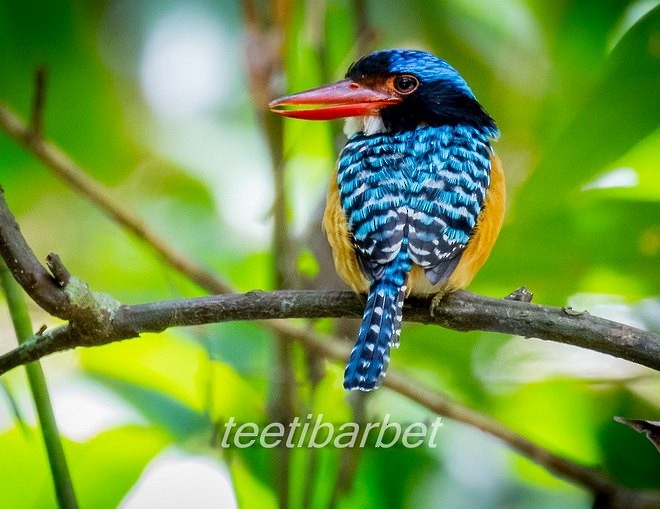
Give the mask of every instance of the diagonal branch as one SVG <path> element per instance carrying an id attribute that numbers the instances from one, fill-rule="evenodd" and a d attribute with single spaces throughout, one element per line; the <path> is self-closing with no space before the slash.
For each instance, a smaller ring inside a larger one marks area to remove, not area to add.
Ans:
<path id="1" fill-rule="evenodd" d="M 132 213 L 118 200 L 112 197 L 104 186 L 90 177 L 66 153 L 50 142 L 43 139 L 38 131 L 34 131 L 10 108 L 0 101 L 0 128 L 11 138 L 27 150 L 57 176 L 75 190 L 89 199 L 109 217 L 128 231 L 147 244 L 163 259 L 171 266 L 201 287 L 209 289 L 214 293 L 226 293 L 231 291 L 230 287 L 211 271 L 190 259 L 170 246 L 166 241 L 147 226 L 142 220 Z"/>

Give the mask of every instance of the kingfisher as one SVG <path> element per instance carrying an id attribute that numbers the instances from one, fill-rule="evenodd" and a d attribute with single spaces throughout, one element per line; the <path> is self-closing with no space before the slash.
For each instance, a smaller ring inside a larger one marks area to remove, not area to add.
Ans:
<path id="1" fill-rule="evenodd" d="M 323 223 L 338 274 L 355 292 L 368 294 L 358 336 L 344 372 L 344 387 L 348 390 L 372 391 L 381 385 L 389 365 L 390 349 L 399 347 L 404 299 L 409 295 L 439 296 L 468 286 L 489 255 L 501 228 L 505 206 L 505 186 L 502 166 L 490 143 L 500 135 L 495 122 L 480 104 L 465 80 L 449 63 L 427 52 L 415 50 L 395 49 L 372 52 L 350 65 L 344 80 L 273 100 L 269 106 L 273 112 L 286 117 L 309 120 L 346 119 L 344 129 L 347 139 L 329 187 Z"/>

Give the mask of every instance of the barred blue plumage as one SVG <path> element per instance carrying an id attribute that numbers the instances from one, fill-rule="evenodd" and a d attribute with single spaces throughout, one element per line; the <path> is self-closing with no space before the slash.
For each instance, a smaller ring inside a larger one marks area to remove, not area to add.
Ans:
<path id="1" fill-rule="evenodd" d="M 387 265 L 378 279 L 372 280 L 358 337 L 346 367 L 344 377 L 344 387 L 348 389 L 373 390 L 381 384 L 389 364 L 390 348 L 397 348 L 401 326 L 403 305 L 406 289 L 406 277 L 411 268 L 411 262 L 404 245 L 393 262 Z"/>
<path id="2" fill-rule="evenodd" d="M 459 259 L 457 255 L 467 244 L 482 207 L 489 182 L 491 152 L 487 133 L 467 126 L 421 126 L 414 130 L 370 135 L 359 133 L 350 138 L 340 156 L 337 177 L 342 207 L 345 211 L 361 268 L 372 281 L 360 331 L 345 372 L 344 386 L 348 389 L 371 390 L 380 383 L 387 366 L 392 338 L 399 338 L 401 322 L 401 308 L 405 294 L 406 277 L 413 263 L 423 268 L 431 284 L 440 284 L 452 271 Z M 377 322 L 379 331 L 375 333 L 373 327 Z"/>
<path id="3" fill-rule="evenodd" d="M 382 384 L 389 361 L 390 349 L 398 346 L 404 300 L 410 290 L 417 292 L 448 291 L 467 285 L 489 254 L 502 222 L 504 199 L 502 170 L 489 142 L 500 134 L 493 120 L 479 104 L 469 86 L 456 70 L 445 61 L 425 52 L 412 50 L 385 50 L 369 54 L 351 65 L 344 81 L 285 97 L 271 103 L 273 111 L 286 116 L 316 120 L 349 117 L 345 129 L 348 139 L 339 159 L 335 184 L 331 185 L 324 221 L 339 273 L 356 291 L 362 291 L 368 281 L 368 296 L 358 337 L 345 370 L 344 385 L 345 389 L 372 390 Z M 325 105 L 317 109 L 283 110 L 279 107 L 290 105 Z M 495 192 L 491 192 L 493 167 L 496 171 Z M 494 208 L 488 212 L 489 195 Z"/>

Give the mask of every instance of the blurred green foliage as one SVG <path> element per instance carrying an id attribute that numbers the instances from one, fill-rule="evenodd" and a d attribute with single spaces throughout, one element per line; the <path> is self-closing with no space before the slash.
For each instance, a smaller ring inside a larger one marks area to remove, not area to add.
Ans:
<path id="1" fill-rule="evenodd" d="M 496 146 L 507 171 L 510 211 L 493 255 L 470 289 L 492 296 L 504 295 L 523 283 L 534 291 L 536 302 L 587 308 L 593 313 L 660 332 L 660 93 L 660 9 L 655 1 L 422 0 L 366 2 L 366 18 L 358 18 L 360 1 L 330 0 L 326 2 L 274 1 L 288 17 L 283 43 L 287 90 L 296 91 L 341 77 L 360 48 L 413 47 L 431 50 L 460 70 L 503 133 Z M 222 0 L 0 2 L 0 99 L 29 117 L 34 69 L 45 64 L 49 73 L 45 127 L 46 134 L 181 251 L 215 269 L 240 290 L 271 288 L 272 259 L 269 242 L 272 184 L 267 149 L 248 90 L 244 43 L 248 38 L 239 6 Z M 139 417 L 94 428 L 83 405 L 77 426 L 62 426 L 64 435 L 78 436 L 81 427 L 90 426 L 95 432 L 66 444 L 82 507 L 131 507 L 129 493 L 145 468 L 163 449 L 175 447 L 227 465 L 240 507 L 277 507 L 278 454 L 261 448 L 222 450 L 212 437 L 229 417 L 267 423 L 273 357 L 271 337 L 255 324 L 241 323 L 169 331 L 160 335 L 51 357 L 43 363 L 54 385 L 55 411 L 79 376 L 98 385 L 100 402 L 110 409 L 131 408 Z M 428 326 L 405 325 L 402 344 L 391 360 L 398 369 L 501 421 L 540 444 L 579 462 L 601 465 L 615 479 L 633 488 L 660 488 L 660 458 L 645 438 L 612 421 L 612 415 L 658 420 L 660 378 L 650 370 L 566 346 L 485 333 L 464 334 Z M 292 507 L 375 507 L 590 507 L 588 494 L 551 475 L 474 430 L 446 421 L 438 449 L 364 449 L 352 458 L 335 449 L 293 451 L 291 493 Z M 94 287 L 130 304 L 203 293 L 165 265 L 150 250 L 114 224 L 4 136 L 0 135 L 0 184 L 31 245 L 42 259 L 48 251 L 57 251 L 70 269 Z M 291 198 L 291 229 L 301 242 L 298 264 L 305 276 L 322 278 L 333 270 L 314 258 L 319 208 L 340 140 L 338 124 L 285 122 L 286 185 Z M 15 508 L 53 506 L 42 445 L 3 399 L 0 403 L 0 483 L 4 506 Z M 329 364 L 319 386 L 312 386 L 302 353 L 295 356 L 300 414 L 321 413 L 340 423 L 354 418 L 341 384 L 341 367 Z M 427 412 L 384 389 L 367 400 L 367 415 L 391 414 L 404 422 L 432 417 Z M 17 370 L 4 378 L 22 415 L 29 414 L 22 375 Z M 9 324 L 2 315 L 2 350 L 12 348 Z M 34 324 L 54 321 L 34 309 Z M 374 38 L 360 39 L 364 22 Z M 266 2 L 257 3 L 268 19 Z"/>

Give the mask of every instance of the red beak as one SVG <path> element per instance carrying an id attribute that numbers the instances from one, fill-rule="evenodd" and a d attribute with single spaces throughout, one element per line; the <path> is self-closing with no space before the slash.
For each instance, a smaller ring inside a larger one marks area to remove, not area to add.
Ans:
<path id="1" fill-rule="evenodd" d="M 346 79 L 341 81 L 277 99 L 269 104 L 270 110 L 282 116 L 310 120 L 328 120 L 353 116 L 376 115 L 381 108 L 402 102 L 402 98 L 386 92 L 369 88 L 350 79 Z M 282 109 L 283 106 L 302 106 L 321 106 L 317 108 L 291 110 Z"/>

